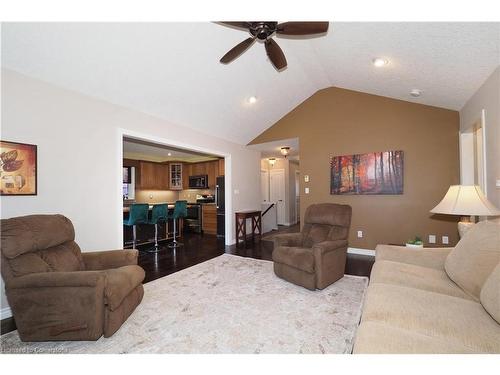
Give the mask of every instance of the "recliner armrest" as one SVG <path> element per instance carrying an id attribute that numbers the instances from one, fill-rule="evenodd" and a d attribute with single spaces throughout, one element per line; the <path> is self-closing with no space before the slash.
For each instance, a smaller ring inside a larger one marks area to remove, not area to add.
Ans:
<path id="1" fill-rule="evenodd" d="M 94 287 L 100 284 L 104 285 L 106 277 L 105 272 L 99 271 L 76 271 L 72 272 L 53 272 L 35 273 L 13 278 L 8 284 L 8 289 L 20 289 L 50 287 Z"/>
<path id="2" fill-rule="evenodd" d="M 87 270 L 103 270 L 117 268 L 129 265 L 137 265 L 138 251 L 134 249 L 129 250 L 114 250 L 106 251 L 86 252 L 82 252 L 83 261 Z"/>
<path id="3" fill-rule="evenodd" d="M 275 250 L 278 247 L 284 246 L 291 247 L 298 247 L 302 246 L 303 241 L 303 237 L 302 233 L 286 233 L 288 234 L 283 234 L 277 235 L 273 238 L 274 246 Z"/>
<path id="4" fill-rule="evenodd" d="M 333 241 L 324 241 L 313 245 L 313 248 L 314 252 L 319 252 L 323 254 L 332 251 L 336 250 L 340 248 L 346 248 L 349 241 L 345 240 L 335 240 Z"/>

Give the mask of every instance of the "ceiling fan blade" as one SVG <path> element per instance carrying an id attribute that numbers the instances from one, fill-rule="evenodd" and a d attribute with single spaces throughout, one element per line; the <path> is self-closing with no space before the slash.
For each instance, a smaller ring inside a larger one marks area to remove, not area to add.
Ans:
<path id="1" fill-rule="evenodd" d="M 245 29 L 249 29 L 250 25 L 251 26 L 249 22 L 243 21 L 233 21 L 227 22 L 221 21 L 217 23 L 227 26 L 236 27 Z"/>
<path id="2" fill-rule="evenodd" d="M 277 29 L 276 33 L 286 35 L 307 35 L 324 33 L 328 30 L 329 22 L 286 22 L 277 25 Z"/>
<path id="3" fill-rule="evenodd" d="M 234 60 L 235 59 L 248 49 L 254 42 L 255 41 L 255 37 L 249 37 L 242 42 L 237 45 L 227 52 L 220 60 L 221 63 L 227 64 Z"/>
<path id="4" fill-rule="evenodd" d="M 279 46 L 273 39 L 267 39 L 265 43 L 265 48 L 268 56 L 272 63 L 275 67 L 277 70 L 281 70 L 287 66 L 287 62 L 283 52 L 281 48 Z"/>

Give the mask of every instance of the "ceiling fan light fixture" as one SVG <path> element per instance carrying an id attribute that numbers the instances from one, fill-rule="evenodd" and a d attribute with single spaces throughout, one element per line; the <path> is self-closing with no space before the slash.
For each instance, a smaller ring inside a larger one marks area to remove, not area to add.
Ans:
<path id="1" fill-rule="evenodd" d="M 285 147 L 281 147 L 280 151 L 282 155 L 286 158 L 289 155 L 290 151 L 290 147 L 286 146 Z"/>

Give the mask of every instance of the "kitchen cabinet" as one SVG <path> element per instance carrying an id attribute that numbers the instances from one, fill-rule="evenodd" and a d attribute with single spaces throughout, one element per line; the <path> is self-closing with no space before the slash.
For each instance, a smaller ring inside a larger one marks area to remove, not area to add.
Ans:
<path id="1" fill-rule="evenodd" d="M 183 186 L 182 167 L 183 167 L 182 163 L 170 163 L 169 166 L 169 185 L 171 190 L 182 190 Z"/>
<path id="2" fill-rule="evenodd" d="M 226 159 L 222 158 L 217 161 L 218 165 L 218 172 L 217 176 L 224 176 L 225 174 L 225 160 Z"/>
<path id="3" fill-rule="evenodd" d="M 168 165 L 160 163 L 149 162 L 143 161 L 139 162 L 138 172 L 136 176 L 136 180 L 137 188 L 141 189 L 160 190 L 164 190 L 168 189 L 169 174 L 168 173 Z"/>
<path id="4" fill-rule="evenodd" d="M 215 204 L 202 204 L 202 225 L 203 233 L 208 234 L 212 234 L 217 235 L 217 213 Z"/>
<path id="5" fill-rule="evenodd" d="M 224 159 L 212 160 L 214 161 L 191 163 L 183 163 L 183 170 L 182 174 L 183 186 L 186 190 L 189 185 L 189 176 L 204 175 L 208 175 L 208 189 L 215 189 L 216 181 L 216 177 L 224 175 Z"/>

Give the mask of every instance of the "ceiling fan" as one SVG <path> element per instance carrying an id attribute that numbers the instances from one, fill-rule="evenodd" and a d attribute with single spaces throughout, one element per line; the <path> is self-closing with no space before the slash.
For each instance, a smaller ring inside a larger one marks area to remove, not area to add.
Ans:
<path id="1" fill-rule="evenodd" d="M 329 22 L 288 22 L 280 23 L 273 21 L 243 21 L 239 22 L 218 22 L 221 24 L 248 30 L 251 36 L 228 51 L 220 60 L 221 63 L 227 64 L 234 60 L 244 52 L 257 40 L 264 41 L 266 52 L 271 62 L 277 70 L 282 70 L 287 66 L 287 62 L 283 52 L 279 46 L 272 38 L 273 34 L 289 36 L 299 36 L 325 33 L 328 29 Z"/>

